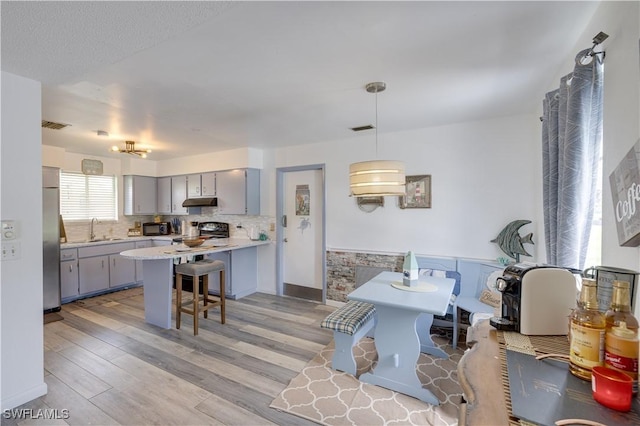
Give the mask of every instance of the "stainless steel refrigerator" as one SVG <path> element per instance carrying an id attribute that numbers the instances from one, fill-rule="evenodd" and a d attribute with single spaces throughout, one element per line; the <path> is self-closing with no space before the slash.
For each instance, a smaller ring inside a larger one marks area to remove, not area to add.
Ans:
<path id="1" fill-rule="evenodd" d="M 59 169 L 51 167 L 43 167 L 43 291 L 44 313 L 60 311 L 61 307 L 60 260 L 59 195 Z"/>

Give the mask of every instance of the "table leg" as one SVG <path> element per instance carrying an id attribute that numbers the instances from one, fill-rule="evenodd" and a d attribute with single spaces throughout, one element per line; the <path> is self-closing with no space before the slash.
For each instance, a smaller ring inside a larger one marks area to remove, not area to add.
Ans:
<path id="1" fill-rule="evenodd" d="M 173 259 L 152 259 L 148 260 L 143 260 L 143 276 L 145 321 L 156 326 L 167 329 L 171 328 L 171 311 L 173 268 Z"/>
<path id="2" fill-rule="evenodd" d="M 441 358 L 447 358 L 450 356 L 445 351 L 435 346 L 430 334 L 430 330 L 433 322 L 433 314 L 424 313 L 419 315 L 416 324 L 416 326 L 420 341 L 421 352 L 427 354 Z"/>
<path id="3" fill-rule="evenodd" d="M 416 320 L 419 314 L 418 312 L 376 305 L 376 312 L 378 316 L 374 340 L 378 356 L 378 362 L 374 370 L 369 373 L 365 373 L 360 376 L 361 381 L 394 390 L 414 397 L 433 405 L 439 405 L 439 401 L 432 392 L 422 387 L 416 372 L 416 364 L 420 354 L 420 342 L 416 329 Z"/>

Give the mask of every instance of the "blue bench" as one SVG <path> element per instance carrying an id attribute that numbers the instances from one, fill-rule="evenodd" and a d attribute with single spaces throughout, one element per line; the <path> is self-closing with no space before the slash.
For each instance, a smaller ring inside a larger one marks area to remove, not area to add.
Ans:
<path id="1" fill-rule="evenodd" d="M 332 369 L 346 372 L 355 376 L 357 369 L 355 359 L 353 353 L 353 348 L 358 341 L 366 335 L 372 338 L 375 327 L 375 307 L 371 304 L 362 302 L 350 301 L 343 306 L 339 308 L 327 316 L 321 323 L 321 327 L 333 330 L 335 345 L 335 349 L 332 361 Z"/>

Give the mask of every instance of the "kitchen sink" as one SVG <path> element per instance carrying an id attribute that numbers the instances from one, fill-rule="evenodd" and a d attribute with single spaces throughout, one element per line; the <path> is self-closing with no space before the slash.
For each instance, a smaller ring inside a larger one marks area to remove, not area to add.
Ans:
<path id="1" fill-rule="evenodd" d="M 69 241 L 69 243 L 77 243 L 75 244 L 82 243 L 87 243 L 104 242 L 117 241 L 125 239 L 123 238 L 109 238 L 105 239 L 99 239 L 87 240 L 73 241 Z"/>

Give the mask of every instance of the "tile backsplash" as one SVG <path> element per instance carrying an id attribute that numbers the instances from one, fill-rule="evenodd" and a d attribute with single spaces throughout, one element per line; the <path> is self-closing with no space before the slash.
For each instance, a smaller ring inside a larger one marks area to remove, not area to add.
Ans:
<path id="1" fill-rule="evenodd" d="M 272 224 L 275 224 L 275 218 L 268 216 L 224 215 L 220 215 L 216 213 L 217 208 L 202 207 L 200 215 L 182 215 L 178 216 L 166 215 L 160 215 L 161 221 L 171 222 L 174 217 L 180 220 L 203 222 L 204 221 L 216 221 L 229 223 L 231 237 L 244 238 L 248 238 L 248 229 L 253 226 L 267 234 L 272 241 L 275 237 L 275 231 L 270 231 Z M 97 238 L 125 238 L 129 229 L 134 227 L 135 222 L 153 222 L 154 216 L 143 215 L 145 216 L 120 216 L 118 221 L 98 221 L 94 226 L 94 233 Z M 63 221 L 68 242 L 69 241 L 83 241 L 89 239 L 90 231 L 90 221 L 74 222 Z M 236 228 L 239 224 L 243 228 Z"/>

